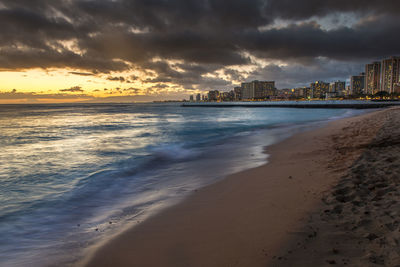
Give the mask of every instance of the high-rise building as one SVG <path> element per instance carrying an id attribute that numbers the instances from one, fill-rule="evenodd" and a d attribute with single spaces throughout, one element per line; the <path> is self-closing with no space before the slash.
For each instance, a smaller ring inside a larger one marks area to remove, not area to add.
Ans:
<path id="1" fill-rule="evenodd" d="M 344 81 L 336 81 L 335 83 L 334 81 L 335 92 L 337 96 L 344 96 L 345 94 L 346 86 L 346 82 Z"/>
<path id="2" fill-rule="evenodd" d="M 193 102 L 194 100 L 194 99 L 193 95 L 190 95 L 190 101 Z"/>
<path id="3" fill-rule="evenodd" d="M 344 96 L 345 94 L 346 86 L 346 82 L 344 81 L 336 81 L 332 83 L 331 83 L 329 87 L 329 92 L 331 96 Z"/>
<path id="4" fill-rule="evenodd" d="M 306 98 L 307 96 L 307 88 L 305 87 L 301 87 L 303 88 L 294 88 L 292 91 L 294 97 L 299 98 Z"/>
<path id="5" fill-rule="evenodd" d="M 303 90 L 303 97 L 308 99 L 312 98 L 312 91 L 311 87 L 304 87 Z"/>
<path id="6" fill-rule="evenodd" d="M 220 100 L 223 101 L 230 101 L 234 100 L 234 93 L 232 89 L 231 91 L 227 92 L 220 92 L 219 97 Z"/>
<path id="7" fill-rule="evenodd" d="M 347 96 L 351 95 L 351 87 L 352 86 L 348 85 L 347 84 L 345 92 L 345 96 Z"/>
<path id="8" fill-rule="evenodd" d="M 394 93 L 395 91 L 395 87 L 400 81 L 400 57 L 391 57 L 391 58 L 383 60 L 382 63 L 382 70 L 381 87 L 381 91 L 385 91 L 389 93 Z"/>
<path id="9" fill-rule="evenodd" d="M 264 99 L 268 97 L 273 96 L 276 94 L 275 82 L 273 81 L 258 81 L 257 80 L 247 83 L 242 83 L 242 99 Z"/>
<path id="10" fill-rule="evenodd" d="M 234 98 L 237 102 L 238 101 L 242 99 L 242 87 L 234 87 Z"/>
<path id="11" fill-rule="evenodd" d="M 231 89 L 228 93 L 229 102 L 230 101 L 234 101 L 235 99 L 235 92 L 232 90 Z"/>
<path id="12" fill-rule="evenodd" d="M 330 83 L 329 88 L 329 92 L 331 93 L 335 93 L 335 83 Z"/>
<path id="13" fill-rule="evenodd" d="M 252 84 L 250 83 L 243 83 L 241 84 L 242 92 L 242 99 L 250 99 L 254 98 L 254 90 L 252 90 Z"/>
<path id="14" fill-rule="evenodd" d="M 370 94 L 372 95 L 377 93 L 380 89 L 381 68 L 381 63 L 379 62 L 374 62 L 370 64 L 366 64 L 365 69 L 365 78 L 364 93 L 366 94 Z"/>
<path id="15" fill-rule="evenodd" d="M 310 85 L 311 91 L 311 98 L 324 98 L 329 91 L 330 85 L 329 83 L 326 83 L 322 81 L 316 81 L 315 83 L 311 83 Z"/>
<path id="16" fill-rule="evenodd" d="M 201 95 L 199 92 L 196 96 L 196 101 L 199 102 L 201 101 Z"/>
<path id="17" fill-rule="evenodd" d="M 400 91 L 400 82 L 394 85 L 394 93 L 398 93 L 399 95 Z"/>
<path id="18" fill-rule="evenodd" d="M 219 91 L 217 90 L 213 90 L 215 91 L 209 91 L 208 94 L 208 101 L 217 101 L 219 97 Z"/>
<path id="19" fill-rule="evenodd" d="M 351 76 L 351 94 L 355 95 L 359 95 L 364 94 L 365 90 L 365 73 L 360 73 L 360 74 L 355 76 Z"/>

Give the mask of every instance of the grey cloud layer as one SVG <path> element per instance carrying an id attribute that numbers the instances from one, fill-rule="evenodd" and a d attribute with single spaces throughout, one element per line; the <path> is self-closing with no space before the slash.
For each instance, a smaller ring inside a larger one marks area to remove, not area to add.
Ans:
<path id="1" fill-rule="evenodd" d="M 0 35 L 0 69 L 11 69 L 61 67 L 68 67 L 94 73 L 105 73 L 139 68 L 156 71 L 159 76 L 146 82 L 172 82 L 188 88 L 197 84 L 207 87 L 229 85 L 229 82 L 219 79 L 205 78 L 200 75 L 231 65 L 250 64 L 250 59 L 245 56 L 244 51 L 261 58 L 301 63 L 310 71 L 315 60 L 323 57 L 327 59 L 326 63 L 335 65 L 328 60 L 351 61 L 369 60 L 379 57 L 400 54 L 400 20 L 397 14 L 400 12 L 400 2 L 392 0 L 381 1 L 373 0 L 271 0 L 267 1 L 255 0 L 234 0 L 230 1 L 216 0 L 122 0 L 110 1 L 100 0 L 92 1 L 72 0 L 68 1 L 54 0 L 0 0 L 5 9 L 0 9 L 0 21 L 2 28 Z M 318 18 L 342 12 L 346 12 L 360 21 L 356 25 L 325 30 L 318 25 Z M 271 25 L 277 19 L 289 20 L 288 26 L 260 31 L 259 27 Z M 61 41 L 76 40 L 76 45 L 82 53 L 76 53 L 63 46 Z M 165 63 L 167 59 L 184 61 L 178 66 L 186 72 L 178 72 Z M 256 70 L 258 74 L 263 73 L 267 76 L 274 73 L 270 68 Z M 154 57 L 161 58 L 159 62 L 152 62 Z M 230 73 L 236 77 L 240 77 L 239 73 Z M 304 21 L 310 19 L 317 21 Z"/>

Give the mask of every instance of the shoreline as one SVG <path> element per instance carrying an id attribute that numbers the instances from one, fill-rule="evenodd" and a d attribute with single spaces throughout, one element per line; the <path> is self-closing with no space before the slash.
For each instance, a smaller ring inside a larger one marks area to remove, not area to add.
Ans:
<path id="1" fill-rule="evenodd" d="M 184 103 L 180 106 L 184 107 L 207 108 L 234 108 L 238 107 L 261 108 L 259 107 L 268 108 L 293 108 L 316 109 L 368 109 L 385 108 L 395 106 L 399 106 L 400 104 L 398 101 L 361 101 L 355 100 L 347 102 L 348 101 L 332 101 L 328 100 L 324 101 L 323 100 L 319 101 L 276 101 L 234 102 L 196 102 Z"/>
<path id="2" fill-rule="evenodd" d="M 345 125 L 386 111 L 384 110 L 334 121 L 323 127 L 297 134 L 279 143 L 270 146 L 266 149 L 270 155 L 269 162 L 263 166 L 230 175 L 222 180 L 198 190 L 178 204 L 150 218 L 144 223 L 129 229 L 96 250 L 93 255 L 79 264 L 86 266 L 128 266 L 133 264 L 139 266 L 216 266 L 220 265 L 257 266 L 271 263 L 284 245 L 292 239 L 294 230 L 305 223 L 307 213 L 315 209 L 318 205 L 323 194 L 332 187 L 346 168 L 340 171 L 334 170 L 327 178 L 325 165 L 332 157 L 323 152 L 333 132 L 341 130 Z M 321 175 L 327 179 L 321 180 Z M 298 203 L 303 204 L 299 208 Z"/>

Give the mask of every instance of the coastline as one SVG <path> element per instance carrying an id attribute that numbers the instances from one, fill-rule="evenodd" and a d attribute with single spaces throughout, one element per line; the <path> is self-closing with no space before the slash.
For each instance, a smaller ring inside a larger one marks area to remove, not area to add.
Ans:
<path id="1" fill-rule="evenodd" d="M 145 222 L 124 232 L 101 247 L 90 257 L 80 264 L 87 266 L 245 266 L 256 266 L 267 265 L 275 261 L 282 248 L 293 239 L 293 233 L 306 224 L 308 213 L 319 208 L 321 196 L 333 186 L 362 151 L 354 151 L 343 157 L 339 170 L 331 160 L 339 160 L 332 143 L 332 136 L 345 136 L 347 141 L 353 142 L 345 132 L 351 131 L 350 125 L 388 111 L 384 110 L 359 116 L 334 121 L 321 128 L 297 134 L 284 141 L 267 148 L 270 158 L 266 165 L 231 175 L 220 181 L 198 190 L 182 202 L 150 218 Z M 361 142 L 370 142 L 380 127 L 379 123 L 365 132 Z"/>
<path id="2" fill-rule="evenodd" d="M 263 107 L 264 108 L 293 108 L 314 109 L 318 108 L 323 109 L 329 108 L 330 109 L 373 109 L 390 107 L 399 105 L 399 101 L 376 101 L 354 100 L 314 100 L 310 101 L 305 100 L 301 101 L 253 101 L 245 102 L 247 101 L 235 102 L 193 102 L 183 103 L 181 107 L 211 108 L 209 107 L 218 108 L 234 108 L 238 107 L 257 108 Z"/>

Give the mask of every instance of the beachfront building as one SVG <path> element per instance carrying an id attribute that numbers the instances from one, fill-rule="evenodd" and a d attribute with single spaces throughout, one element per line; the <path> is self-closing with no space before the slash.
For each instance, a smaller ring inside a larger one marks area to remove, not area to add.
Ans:
<path id="1" fill-rule="evenodd" d="M 351 80 L 350 84 L 351 88 L 351 94 L 354 95 L 360 95 L 364 94 L 365 90 L 365 73 L 360 73 L 360 74 L 355 76 L 351 76 Z"/>
<path id="2" fill-rule="evenodd" d="M 190 95 L 190 101 L 193 102 L 194 100 L 194 99 L 193 95 Z"/>
<path id="3" fill-rule="evenodd" d="M 233 90 L 230 90 L 228 93 L 228 97 L 230 101 L 234 101 L 235 99 L 235 94 Z"/>
<path id="4" fill-rule="evenodd" d="M 381 91 L 385 91 L 389 93 L 394 93 L 396 88 L 395 87 L 399 82 L 400 84 L 400 57 L 391 57 L 391 58 L 383 60 L 382 63 L 382 68 L 381 87 Z"/>
<path id="5" fill-rule="evenodd" d="M 396 84 L 394 86 L 394 93 L 400 94 L 400 82 Z"/>
<path id="6" fill-rule="evenodd" d="M 336 81 L 332 83 L 331 82 L 329 89 L 329 93 L 330 97 L 344 96 L 345 94 L 346 86 L 346 82 L 344 81 Z"/>
<path id="7" fill-rule="evenodd" d="M 322 81 L 317 81 L 315 82 L 310 84 L 311 92 L 311 98 L 325 98 L 326 95 L 329 91 L 330 84 Z"/>
<path id="8" fill-rule="evenodd" d="M 201 101 L 201 95 L 199 92 L 196 96 L 196 101 L 199 102 Z"/>
<path id="9" fill-rule="evenodd" d="M 335 83 L 330 83 L 329 88 L 329 93 L 335 93 Z"/>
<path id="10" fill-rule="evenodd" d="M 307 90 L 308 92 L 307 88 L 310 89 L 307 87 L 300 87 L 298 88 L 294 88 L 292 91 L 294 97 L 297 98 L 307 98 Z"/>
<path id="11" fill-rule="evenodd" d="M 242 98 L 242 87 L 234 87 L 234 91 L 233 89 L 234 95 L 234 100 L 236 101 L 240 101 Z"/>
<path id="12" fill-rule="evenodd" d="M 303 88 L 294 88 L 292 89 L 293 95 L 295 98 L 302 98 L 303 96 Z"/>
<path id="13" fill-rule="evenodd" d="M 231 91 L 227 92 L 220 92 L 219 95 L 219 99 L 222 101 L 233 101 L 234 99 L 234 93 L 232 89 Z"/>
<path id="14" fill-rule="evenodd" d="M 345 94 L 346 86 L 346 82 L 344 81 L 337 81 L 333 83 L 335 84 L 334 85 L 335 91 L 337 96 L 344 96 Z"/>
<path id="15" fill-rule="evenodd" d="M 211 90 L 213 91 L 209 91 L 208 94 L 208 101 L 217 101 L 219 98 L 219 91 L 217 90 Z"/>
<path id="16" fill-rule="evenodd" d="M 351 87 L 352 86 L 348 85 L 347 84 L 345 92 L 345 96 L 347 96 L 351 95 Z"/>
<path id="17" fill-rule="evenodd" d="M 370 64 L 366 64 L 365 69 L 365 78 L 364 93 L 368 95 L 372 95 L 377 93 L 380 89 L 381 69 L 381 63 L 379 62 L 374 62 Z"/>
<path id="18" fill-rule="evenodd" d="M 294 89 L 284 88 L 286 89 L 281 89 L 277 90 L 277 97 L 276 97 L 277 99 L 286 100 L 290 99 L 294 97 L 293 95 Z"/>
<path id="19" fill-rule="evenodd" d="M 220 92 L 220 100 L 224 101 L 228 101 L 229 99 L 229 93 L 227 92 Z"/>
<path id="20" fill-rule="evenodd" d="M 264 99 L 276 95 L 275 81 L 258 81 L 257 80 L 247 83 L 242 83 L 241 90 L 242 95 L 242 99 Z"/>
<path id="21" fill-rule="evenodd" d="M 307 99 L 310 99 L 312 96 L 312 91 L 311 87 L 304 87 L 303 90 L 303 97 Z"/>

